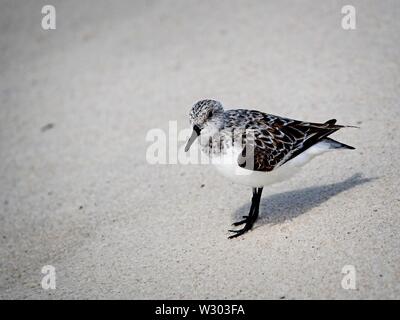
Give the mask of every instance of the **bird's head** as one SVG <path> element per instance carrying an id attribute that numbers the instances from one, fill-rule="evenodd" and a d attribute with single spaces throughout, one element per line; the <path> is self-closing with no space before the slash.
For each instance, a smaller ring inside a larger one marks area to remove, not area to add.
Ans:
<path id="1" fill-rule="evenodd" d="M 194 104 L 189 114 L 190 123 L 193 129 L 193 131 L 186 145 L 185 150 L 187 152 L 193 143 L 200 134 L 212 137 L 215 133 L 223 127 L 224 123 L 224 111 L 223 107 L 221 103 L 215 100 L 201 100 Z"/>

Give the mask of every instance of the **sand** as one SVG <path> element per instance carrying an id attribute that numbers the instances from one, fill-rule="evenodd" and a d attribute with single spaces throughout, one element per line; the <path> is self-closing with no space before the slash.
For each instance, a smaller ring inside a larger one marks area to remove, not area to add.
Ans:
<path id="1" fill-rule="evenodd" d="M 244 1 L 51 1 L 57 11 L 57 29 L 44 31 L 41 27 L 43 1 L 1 0 L 0 9 L 0 299 L 96 299 L 101 298 L 152 299 L 339 299 L 400 298 L 399 174 L 400 170 L 399 96 L 400 90 L 400 6 L 398 1 L 351 1 L 357 11 L 357 30 L 343 30 L 341 25 L 343 1 Z M 320 121 L 337 118 L 339 123 L 360 126 L 335 133 L 333 138 L 354 146 L 356 150 L 325 154 L 305 167 L 301 173 L 289 181 L 266 188 L 263 194 L 260 219 L 252 231 L 235 240 L 227 240 L 229 225 L 248 212 L 251 195 L 250 188 L 231 183 L 206 165 L 161 164 L 152 165 L 146 160 L 147 134 L 153 128 L 167 130 L 169 121 L 177 121 L 179 130 L 188 128 L 188 112 L 193 102 L 205 98 L 216 98 L 228 107 L 246 107 L 303 120 Z M 56 290 L 43 290 L 41 268 L 47 264 L 56 267 Z M 356 269 L 356 289 L 344 289 L 342 268 L 350 264 Z"/>

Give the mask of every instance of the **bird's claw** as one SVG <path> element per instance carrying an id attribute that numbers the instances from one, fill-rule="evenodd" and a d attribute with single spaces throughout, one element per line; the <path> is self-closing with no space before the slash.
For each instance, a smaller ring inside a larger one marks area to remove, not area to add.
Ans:
<path id="1" fill-rule="evenodd" d="M 240 236 L 247 232 L 247 231 L 251 229 L 243 228 L 244 229 L 236 230 L 228 230 L 231 232 L 236 233 L 228 237 L 228 239 L 232 239 Z"/>
<path id="2" fill-rule="evenodd" d="M 233 223 L 232 226 L 238 226 L 248 222 L 249 216 L 243 216 L 244 219 L 240 221 Z"/>
<path id="3" fill-rule="evenodd" d="M 229 232 L 235 233 L 227 238 L 230 239 L 238 237 L 242 235 L 248 231 L 251 230 L 252 227 L 254 222 L 247 219 L 246 224 L 242 229 L 236 230 L 229 230 Z"/>

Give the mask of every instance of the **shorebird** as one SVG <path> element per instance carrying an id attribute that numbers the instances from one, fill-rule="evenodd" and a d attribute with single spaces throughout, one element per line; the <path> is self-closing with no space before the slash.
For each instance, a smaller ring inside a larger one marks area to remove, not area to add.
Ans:
<path id="1" fill-rule="evenodd" d="M 332 150 L 341 149 L 353 149 L 355 148 L 327 137 L 342 128 L 351 126 L 336 125 L 336 119 L 332 119 L 323 123 L 317 123 L 301 121 L 268 114 L 256 110 L 238 109 L 225 111 L 221 103 L 215 100 L 201 100 L 192 107 L 189 116 L 193 131 L 185 147 L 185 152 L 189 150 L 194 141 L 198 138 L 201 150 L 209 156 L 213 165 L 226 177 L 237 183 L 252 187 L 252 199 L 249 213 L 243 220 L 233 223 L 233 226 L 245 225 L 240 230 L 228 230 L 233 233 L 229 238 L 235 238 L 251 230 L 259 215 L 259 209 L 262 191 L 264 187 L 288 179 L 296 173 L 307 163 L 316 156 Z"/>

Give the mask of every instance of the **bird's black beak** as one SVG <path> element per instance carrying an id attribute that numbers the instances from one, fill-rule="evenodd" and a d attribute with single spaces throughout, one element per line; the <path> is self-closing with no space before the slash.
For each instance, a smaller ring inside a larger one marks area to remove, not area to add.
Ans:
<path id="1" fill-rule="evenodd" d="M 185 152 L 189 151 L 190 148 L 193 143 L 200 134 L 201 130 L 197 125 L 194 125 L 192 133 L 185 147 Z"/>

